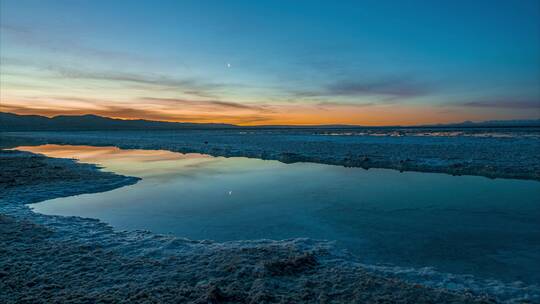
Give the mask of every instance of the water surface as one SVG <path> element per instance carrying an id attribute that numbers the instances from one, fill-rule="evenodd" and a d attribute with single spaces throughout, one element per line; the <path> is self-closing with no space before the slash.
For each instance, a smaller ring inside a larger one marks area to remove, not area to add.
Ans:
<path id="1" fill-rule="evenodd" d="M 111 147 L 45 145 L 34 147 L 20 147 L 16 149 L 40 153 L 50 156 L 76 158 L 83 162 L 98 163 L 106 170 L 126 175 L 142 177 L 140 183 L 106 192 L 55 199 L 32 205 L 33 209 L 39 213 L 97 218 L 109 223 L 118 229 L 140 229 L 172 234 L 193 239 L 210 239 L 219 241 L 257 239 L 282 239 L 302 237 L 335 240 L 338 247 L 347 249 L 367 263 L 418 267 L 431 266 L 443 272 L 467 274 L 509 282 L 518 280 L 531 284 L 539 284 L 540 251 L 540 183 L 536 181 L 513 180 L 466 176 L 457 177 L 443 174 L 404 172 L 382 169 L 361 169 L 309 163 L 284 164 L 280 162 L 237 157 L 227 158 L 196 154 L 184 154 L 158 150 L 123 150 Z"/>

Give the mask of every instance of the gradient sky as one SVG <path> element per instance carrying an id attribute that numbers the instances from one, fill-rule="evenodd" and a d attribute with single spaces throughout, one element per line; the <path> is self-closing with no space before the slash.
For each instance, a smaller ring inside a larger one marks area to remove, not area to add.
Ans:
<path id="1" fill-rule="evenodd" d="M 440 123 L 473 120 L 540 118 L 540 0 L 498 1 L 419 1 L 160 1 L 80 0 L 56 1 L 0 0 L 0 111 L 47 115 L 90 113 L 112 117 L 197 122 L 224 122 L 248 125 L 259 124 L 348 124 L 371 125 Z"/>

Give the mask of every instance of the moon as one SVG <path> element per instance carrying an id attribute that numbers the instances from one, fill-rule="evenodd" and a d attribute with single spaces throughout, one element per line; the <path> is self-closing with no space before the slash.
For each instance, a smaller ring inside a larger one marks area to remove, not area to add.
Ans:
<path id="1" fill-rule="evenodd" d="M 227 63 L 227 68 L 231 68 L 232 67 L 231 63 Z"/>

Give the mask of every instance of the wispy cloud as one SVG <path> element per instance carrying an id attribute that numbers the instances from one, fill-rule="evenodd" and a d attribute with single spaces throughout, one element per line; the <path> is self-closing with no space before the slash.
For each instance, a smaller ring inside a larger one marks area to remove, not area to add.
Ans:
<path id="1" fill-rule="evenodd" d="M 349 96 L 353 97 L 364 96 L 382 96 L 388 98 L 409 98 L 427 95 L 434 90 L 433 86 L 428 84 L 419 82 L 407 77 L 388 77 L 372 80 L 350 79 L 341 80 L 324 86 L 321 90 L 301 91 L 294 92 L 296 96 L 303 97 L 336 96 Z"/>
<path id="2" fill-rule="evenodd" d="M 188 95 L 206 98 L 214 97 L 218 94 L 214 91 L 234 85 L 220 83 L 216 83 L 194 78 L 180 78 L 154 73 L 147 73 L 125 72 L 113 70 L 99 70 L 80 67 L 76 68 L 63 64 L 28 60 L 24 60 L 13 57 L 0 57 L 0 61 L 3 66 L 8 66 L 15 67 L 15 69 L 3 71 L 6 73 L 24 73 L 18 72 L 17 67 L 31 68 L 45 72 L 49 75 L 40 76 L 50 78 L 88 80 L 118 83 L 125 87 L 129 86 L 144 86 L 144 89 L 151 89 L 164 90 L 162 89 L 177 90 Z M 31 78 L 35 75 L 27 75 Z"/>
<path id="3" fill-rule="evenodd" d="M 335 83 L 327 87 L 328 92 L 333 95 L 348 95 L 352 96 L 361 95 L 386 95 L 400 97 L 409 97 L 422 96 L 430 92 L 430 88 L 410 80 L 403 78 L 389 78 L 373 81 L 369 81 L 365 82 L 361 81 L 347 81 Z"/>
<path id="4" fill-rule="evenodd" d="M 467 107 L 488 108 L 503 108 L 526 109 L 536 109 L 540 111 L 540 99 L 536 100 L 532 99 L 496 99 L 492 100 L 482 100 L 466 102 L 459 105 Z"/>
<path id="5" fill-rule="evenodd" d="M 266 112 L 264 113 L 272 112 L 270 106 L 266 105 L 243 104 L 234 102 L 217 100 L 194 100 L 174 98 L 143 97 L 140 101 L 146 102 L 162 104 L 166 104 L 178 106 L 178 105 L 195 106 L 195 107 L 200 106 L 207 108 L 212 108 L 217 111 L 219 111 L 224 109 L 229 110 L 233 109 L 254 111 L 257 112 Z"/>
<path id="6" fill-rule="evenodd" d="M 273 113 L 272 105 L 262 104 L 249 104 L 218 100 L 212 100 L 204 99 L 200 100 L 177 98 L 145 97 L 122 101 L 118 101 L 107 99 L 94 98 L 75 96 L 54 96 L 28 96 L 22 97 L 22 100 L 30 101 L 30 103 L 35 103 L 40 100 L 42 104 L 46 105 L 47 103 L 62 104 L 62 108 L 67 109 L 73 108 L 82 110 L 85 109 L 106 109 L 115 107 L 117 104 L 121 107 L 126 104 L 130 104 L 130 108 L 135 108 L 146 109 L 154 107 L 160 111 L 169 110 L 175 112 L 182 110 L 188 110 L 191 112 L 196 112 L 207 113 L 218 112 L 222 113 L 226 111 L 238 113 Z"/>
<path id="7" fill-rule="evenodd" d="M 76 69 L 66 67 L 48 66 L 47 68 L 52 71 L 56 72 L 59 76 L 67 78 L 83 79 L 134 83 L 146 85 L 152 85 L 177 88 L 188 88 L 190 93 L 199 89 L 210 89 L 222 87 L 222 84 L 211 83 L 205 82 L 191 78 L 183 79 L 179 79 L 163 75 L 158 75 L 149 73 L 145 74 L 130 73 L 114 71 L 96 71 Z"/>
<path id="8" fill-rule="evenodd" d="M 28 34 L 32 32 L 28 29 L 28 28 L 20 26 L 7 24 L 3 23 L 0 23 L 0 30 L 13 33 L 20 34 Z"/>
<path id="9" fill-rule="evenodd" d="M 347 102 L 339 102 L 327 101 L 323 101 L 325 102 L 321 102 L 317 103 L 318 106 L 327 107 L 368 107 L 376 105 L 375 103 L 371 102 L 363 102 L 359 103 Z"/>
<path id="10" fill-rule="evenodd" d="M 79 37 L 69 36 L 62 36 L 56 33 L 45 32 L 40 29 L 33 28 L 12 24 L 0 23 L 0 29 L 1 37 L 4 42 L 10 42 L 29 47 L 38 49 L 42 51 L 48 51 L 81 57 L 88 59 L 90 57 L 96 59 L 103 60 L 126 61 L 131 62 L 145 60 L 147 61 L 152 59 L 126 51 L 116 51 L 106 50 L 86 45 L 82 41 Z"/>

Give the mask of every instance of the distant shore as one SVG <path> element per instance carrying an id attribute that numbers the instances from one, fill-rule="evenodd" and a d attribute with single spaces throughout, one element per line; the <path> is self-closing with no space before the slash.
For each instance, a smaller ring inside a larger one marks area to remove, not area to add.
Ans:
<path id="1" fill-rule="evenodd" d="M 350 133 L 346 131 L 281 129 L 258 131 L 234 130 L 133 131 L 35 132 L 0 133 L 2 140 L 1 145 L 5 147 L 14 147 L 18 145 L 59 144 L 106 146 L 115 146 L 126 149 L 159 149 L 185 153 L 199 153 L 229 157 L 237 156 L 276 160 L 286 163 L 301 162 L 310 162 L 364 168 L 384 168 L 405 171 L 432 172 L 456 175 L 474 175 L 492 178 L 510 178 L 540 180 L 540 129 L 529 132 L 509 129 L 448 131 L 434 130 L 421 130 L 405 131 L 370 129 Z"/>
<path id="2" fill-rule="evenodd" d="M 116 232 L 108 225 L 93 219 L 40 215 L 33 212 L 25 205 L 57 197 L 104 191 L 136 183 L 137 179 L 98 170 L 95 166 L 64 159 L 55 159 L 24 152 L 1 150 L 0 161 L 3 169 L 0 178 L 1 197 L 0 202 L 0 303 L 98 302 L 117 302 L 246 303 L 344 303 L 348 302 L 457 303 L 496 303 L 495 299 L 468 293 L 432 288 L 373 273 L 333 251 L 331 245 L 306 239 L 297 239 L 281 241 L 245 241 L 221 243 L 193 241 L 139 231 L 129 232 Z"/>

